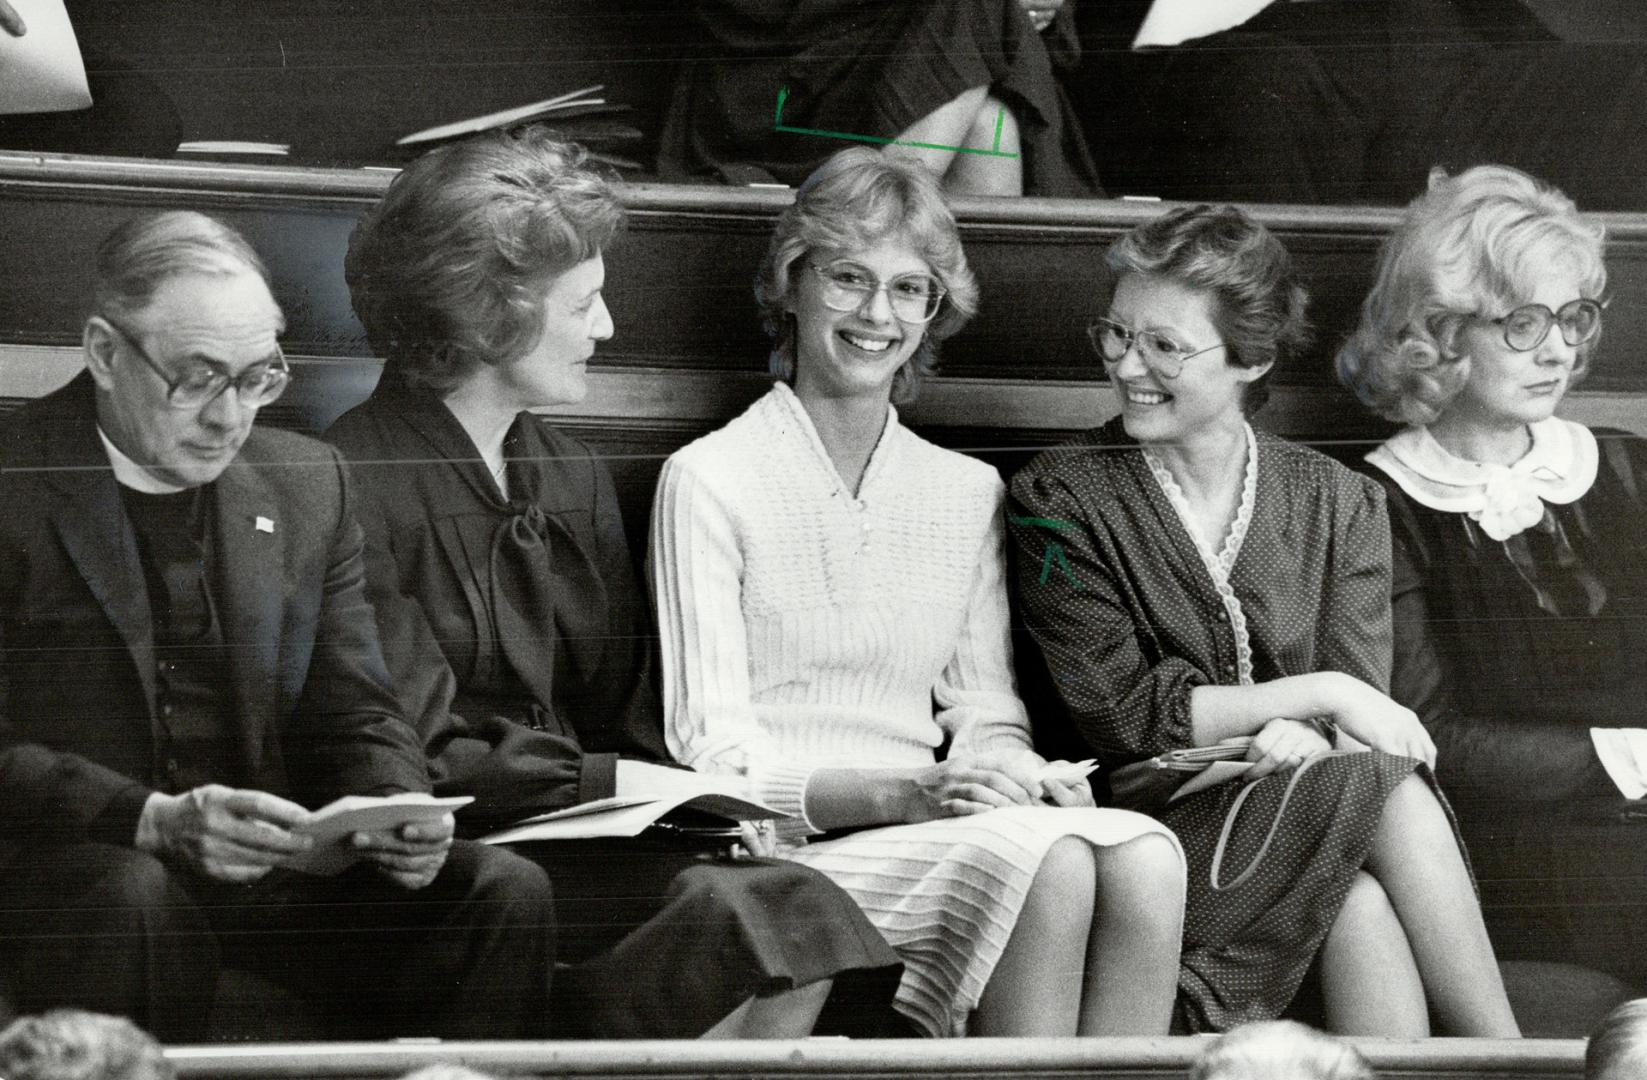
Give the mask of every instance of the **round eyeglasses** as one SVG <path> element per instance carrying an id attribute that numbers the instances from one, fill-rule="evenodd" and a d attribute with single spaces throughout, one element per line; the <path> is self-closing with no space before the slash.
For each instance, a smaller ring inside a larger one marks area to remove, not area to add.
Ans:
<path id="1" fill-rule="evenodd" d="M 290 369 L 278 343 L 271 360 L 253 366 L 233 377 L 216 365 L 200 360 L 187 361 L 175 376 L 168 373 L 137 341 L 134 335 L 104 316 L 103 320 L 167 387 L 167 403 L 178 410 L 200 408 L 214 400 L 232 385 L 242 405 L 253 408 L 263 407 L 279 398 L 289 384 Z"/>
<path id="2" fill-rule="evenodd" d="M 1097 317 L 1087 326 L 1087 334 L 1092 346 L 1106 365 L 1112 366 L 1120 363 L 1135 344 L 1140 357 L 1147 367 L 1166 379 L 1177 379 L 1190 358 L 1225 346 L 1223 342 L 1199 349 L 1191 349 L 1159 331 L 1133 329 L 1105 317 Z"/>
<path id="3" fill-rule="evenodd" d="M 1581 345 L 1593 339 L 1600 331 L 1603 311 L 1607 302 L 1581 298 L 1568 302 L 1555 312 L 1544 304 L 1532 303 L 1517 307 L 1503 317 L 1486 320 L 1502 327 L 1504 340 L 1512 350 L 1524 352 L 1534 350 L 1544 342 L 1553 326 L 1559 326 L 1562 339 L 1570 346 Z"/>
<path id="4" fill-rule="evenodd" d="M 890 307 L 898 320 L 907 324 L 923 324 L 931 321 L 937 314 L 947 290 L 934 276 L 920 273 L 900 275 L 884 283 L 870 271 L 850 261 L 836 261 L 825 266 L 808 262 L 809 266 L 823 282 L 822 301 L 829 309 L 840 312 L 857 311 L 876 294 L 885 289 Z"/>

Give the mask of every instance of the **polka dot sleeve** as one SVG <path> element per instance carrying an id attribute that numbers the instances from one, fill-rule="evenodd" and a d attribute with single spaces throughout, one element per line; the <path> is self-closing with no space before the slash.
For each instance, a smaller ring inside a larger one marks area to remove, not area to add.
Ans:
<path id="1" fill-rule="evenodd" d="M 1384 692 L 1389 691 L 1392 661 L 1393 631 L 1391 608 L 1391 540 L 1383 490 L 1371 479 L 1345 474 L 1337 483 L 1329 572 L 1325 580 L 1317 630 L 1319 649 L 1318 670 L 1341 672 L 1355 677 Z"/>
<path id="2" fill-rule="evenodd" d="M 1015 552 L 1016 581 L 1026 628 L 1040 647 L 1068 715 L 1085 742 L 1109 763 L 1130 761 L 1191 745 L 1190 694 L 1194 687 L 1210 682 L 1193 664 L 1177 656 L 1147 652 L 1142 638 L 1149 631 L 1139 626 L 1126 594 L 1130 586 L 1121 554 L 1105 543 L 1107 532 L 1096 504 L 1106 496 L 1096 491 L 1074 492 L 1065 475 L 1048 475 L 1032 465 L 1013 478 L 1008 506 L 1008 526 Z"/>

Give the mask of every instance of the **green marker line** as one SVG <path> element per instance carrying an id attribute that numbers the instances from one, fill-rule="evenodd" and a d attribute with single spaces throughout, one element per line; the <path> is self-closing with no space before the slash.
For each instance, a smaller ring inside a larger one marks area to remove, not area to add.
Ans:
<path id="1" fill-rule="evenodd" d="M 1025 525 L 1046 527 L 1056 530 L 1064 530 L 1078 528 L 1077 523 L 1059 519 L 1055 519 L 1014 515 L 1009 513 L 1007 516 L 1010 523 L 1018 525 Z"/>
<path id="2" fill-rule="evenodd" d="M 777 131 L 883 145 L 894 145 L 1007 158 L 1018 158 L 1020 154 L 1003 152 L 999 150 L 1001 128 L 1004 123 L 1004 110 L 998 114 L 995 149 L 985 149 L 900 140 L 890 138 L 784 125 L 781 121 L 782 109 L 788 94 L 788 87 L 782 87 L 779 93 L 773 129 Z"/>

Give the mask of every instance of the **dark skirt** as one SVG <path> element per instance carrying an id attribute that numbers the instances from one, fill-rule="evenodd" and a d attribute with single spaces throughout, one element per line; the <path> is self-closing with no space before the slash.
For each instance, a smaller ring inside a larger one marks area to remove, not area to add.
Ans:
<path id="1" fill-rule="evenodd" d="M 1647 992 L 1647 821 L 1641 805 L 1616 796 L 1552 803 L 1470 801 L 1458 804 L 1459 817 L 1479 883 L 1488 931 L 1500 959 L 1573 963 L 1605 971 L 1631 984 L 1638 993 Z"/>
<path id="2" fill-rule="evenodd" d="M 1035 31 L 1015 0 L 728 0 L 697 0 L 695 5 L 705 58 L 685 64 L 665 125 L 659 167 L 665 178 L 692 179 L 734 163 L 751 164 L 794 186 L 818 165 L 852 141 L 774 130 L 779 93 L 786 88 L 782 125 L 888 139 L 972 87 L 989 86 L 1014 112 L 1021 130 L 1026 191 L 1030 194 L 1072 196 L 1099 194 L 1096 171 L 1057 72 L 1073 68 L 1078 55 L 1071 21 L 1064 15 L 1045 36 Z"/>
<path id="3" fill-rule="evenodd" d="M 851 1001 L 830 1003 L 833 1011 L 888 1016 L 902 968 L 895 954 L 848 895 L 819 873 L 788 861 L 732 858 L 676 848 L 645 838 L 514 845 L 514 849 L 547 869 L 555 890 L 560 964 L 551 993 L 554 1031 L 565 1038 L 691 1038 L 702 1034 L 745 1000 L 833 978 L 850 991 Z"/>
<path id="4" fill-rule="evenodd" d="M 1185 928 L 1175 1029 L 1187 1032 L 1224 1031 L 1242 1023 L 1275 1018 L 1290 1004 L 1341 909 L 1354 878 L 1367 859 L 1388 795 L 1421 763 L 1378 752 L 1334 755 L 1314 764 L 1299 781 L 1275 836 L 1250 877 L 1239 885 L 1215 892 L 1210 879 L 1214 854 L 1228 811 L 1245 785 L 1231 782 L 1190 797 L 1155 815 L 1178 834 L 1186 856 L 1188 879 Z M 1289 782 L 1288 775 L 1275 774 L 1260 781 L 1241 808 L 1219 871 L 1220 885 L 1236 880 L 1259 853 Z"/>

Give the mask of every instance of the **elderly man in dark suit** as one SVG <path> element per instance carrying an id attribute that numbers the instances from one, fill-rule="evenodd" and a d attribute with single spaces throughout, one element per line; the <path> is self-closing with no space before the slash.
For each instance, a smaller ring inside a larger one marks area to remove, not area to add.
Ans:
<path id="1" fill-rule="evenodd" d="M 533 864 L 500 850 L 452 840 L 453 818 L 349 838 L 361 862 L 334 878 L 303 875 L 281 865 L 312 844 L 296 827 L 335 797 L 428 791 L 424 753 L 390 693 L 363 579 L 362 540 L 336 452 L 294 434 L 252 428 L 256 412 L 282 392 L 290 375 L 276 339 L 284 324 L 258 257 L 234 231 L 203 215 L 173 211 L 120 226 L 98 250 L 94 312 L 84 327 L 85 373 L 17 414 L 0 443 L 0 856 L 0 964 L 25 1010 L 72 1004 L 130 1016 L 168 1041 L 202 1038 L 220 964 L 260 969 L 312 996 L 345 1034 L 510 1038 L 532 1033 L 543 1014 L 552 945 L 548 879 Z"/>

